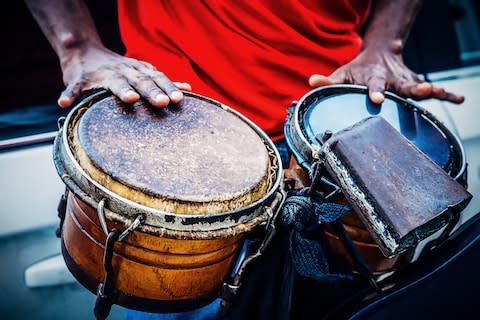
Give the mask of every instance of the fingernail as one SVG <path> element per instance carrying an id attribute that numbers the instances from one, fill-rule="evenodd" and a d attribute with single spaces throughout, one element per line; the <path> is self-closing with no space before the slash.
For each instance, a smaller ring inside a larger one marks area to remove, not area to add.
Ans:
<path id="1" fill-rule="evenodd" d="M 374 92 L 371 94 L 371 98 L 372 102 L 379 104 L 383 102 L 384 100 L 384 95 L 382 93 L 378 92 Z"/>
<path id="2" fill-rule="evenodd" d="M 126 90 L 122 95 L 124 100 L 133 101 L 138 100 L 140 97 L 138 93 L 132 90 Z"/>
<path id="3" fill-rule="evenodd" d="M 317 74 L 314 74 L 309 77 L 308 82 L 310 86 L 315 86 L 321 76 Z"/>
<path id="4" fill-rule="evenodd" d="M 64 95 L 60 96 L 58 100 L 57 99 L 57 103 L 60 107 L 65 108 L 69 107 L 71 105 L 72 101 L 72 99 L 66 96 L 62 96 Z"/>
<path id="5" fill-rule="evenodd" d="M 418 89 L 424 89 L 432 87 L 432 85 L 427 82 L 422 82 L 424 83 L 419 83 L 417 86 Z"/>
<path id="6" fill-rule="evenodd" d="M 170 100 L 167 95 L 162 94 L 158 94 L 154 99 L 157 104 L 162 105 L 168 105 L 168 104 Z"/>
<path id="7" fill-rule="evenodd" d="M 183 93 L 179 91 L 175 91 L 173 92 L 172 92 L 170 96 L 173 101 L 175 102 L 179 102 L 183 97 Z"/>
<path id="8" fill-rule="evenodd" d="M 429 83 L 423 82 L 425 83 L 420 83 L 416 85 L 416 86 L 412 88 L 411 92 L 416 95 L 427 95 L 431 93 L 432 91 L 432 87 Z"/>

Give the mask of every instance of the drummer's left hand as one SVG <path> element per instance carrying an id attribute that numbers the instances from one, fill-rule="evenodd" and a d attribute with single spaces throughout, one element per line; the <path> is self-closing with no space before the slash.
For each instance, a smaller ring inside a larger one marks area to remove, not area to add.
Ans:
<path id="1" fill-rule="evenodd" d="M 441 87 L 434 86 L 429 83 L 422 80 L 404 64 L 402 56 L 402 47 L 401 43 L 393 43 L 389 47 L 366 49 L 350 62 L 340 67 L 329 76 L 314 74 L 310 76 L 309 81 L 310 86 L 315 87 L 336 84 L 351 84 L 364 85 L 369 88 L 369 97 L 373 103 L 379 104 L 384 101 L 384 93 L 386 89 L 407 98 L 412 98 L 418 100 L 428 99 L 432 98 L 451 102 L 457 104 L 463 103 L 465 97 L 446 91 Z"/>

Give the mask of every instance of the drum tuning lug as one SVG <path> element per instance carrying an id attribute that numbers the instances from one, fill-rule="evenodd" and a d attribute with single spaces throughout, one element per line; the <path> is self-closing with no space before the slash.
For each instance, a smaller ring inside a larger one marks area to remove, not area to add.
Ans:
<path id="1" fill-rule="evenodd" d="M 62 129 L 65 122 L 66 118 L 65 116 L 62 116 L 58 118 L 57 122 L 57 126 L 59 130 Z"/>
<path id="2" fill-rule="evenodd" d="M 290 105 L 287 109 L 287 110 L 289 117 L 292 115 L 294 110 L 298 104 L 298 102 L 299 101 L 295 100 L 293 101 L 292 101 Z"/>
<path id="3" fill-rule="evenodd" d="M 104 210 L 105 202 L 106 201 L 104 197 L 98 204 L 97 208 L 97 212 L 100 223 L 103 230 L 106 236 L 110 235 L 109 234 L 108 227 L 106 222 Z"/>
<path id="4" fill-rule="evenodd" d="M 312 144 L 311 147 L 312 158 L 318 161 L 322 160 L 321 159 L 321 153 L 322 149 L 320 145 L 318 144 Z"/>
<path id="5" fill-rule="evenodd" d="M 66 189 L 64 194 L 62 194 L 57 207 L 57 214 L 60 221 L 55 233 L 58 238 L 62 238 L 62 231 L 65 218 L 67 205 L 68 189 Z"/>
<path id="6" fill-rule="evenodd" d="M 317 134 L 316 136 L 316 140 L 322 145 L 329 139 L 332 137 L 333 133 L 331 130 L 327 130 L 322 134 Z"/>
<path id="7" fill-rule="evenodd" d="M 267 215 L 267 223 L 265 227 L 267 231 L 272 227 L 273 219 L 275 215 L 273 209 L 271 207 L 267 206 L 268 207 L 264 207 L 264 211 Z"/>

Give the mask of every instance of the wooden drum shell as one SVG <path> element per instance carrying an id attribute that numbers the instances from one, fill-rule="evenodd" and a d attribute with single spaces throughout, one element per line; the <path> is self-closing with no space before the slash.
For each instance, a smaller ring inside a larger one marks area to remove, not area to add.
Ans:
<path id="1" fill-rule="evenodd" d="M 226 239 L 196 240 L 182 240 L 165 238 L 137 231 L 135 231 L 121 242 L 116 242 L 112 262 L 115 273 L 115 285 L 120 295 L 119 299 L 124 300 L 122 304 L 132 308 L 136 307 L 137 303 L 129 303 L 127 297 L 133 295 L 137 299 L 144 299 L 142 310 L 150 300 L 167 301 L 167 305 L 184 304 L 196 305 L 196 300 L 199 304 L 212 297 L 227 275 L 235 261 L 243 236 L 239 235 Z M 62 238 L 63 245 L 72 261 L 66 261 L 72 273 L 92 292 L 96 292 L 97 286 L 88 285 L 93 280 L 97 283 L 102 282 L 105 277 L 103 265 L 104 245 L 106 236 L 99 225 L 96 209 L 91 207 L 70 193 L 67 203 L 67 209 Z M 76 272 L 77 266 L 94 279 L 82 279 L 86 276 Z M 113 223 L 109 223 L 109 229 L 122 230 L 123 226 Z"/>

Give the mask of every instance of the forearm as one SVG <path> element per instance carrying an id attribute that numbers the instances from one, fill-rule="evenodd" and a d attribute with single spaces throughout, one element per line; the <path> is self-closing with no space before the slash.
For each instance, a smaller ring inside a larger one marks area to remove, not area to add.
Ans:
<path id="1" fill-rule="evenodd" d="M 42 30 L 44 34 L 59 57 L 61 61 L 80 49 L 90 46 L 101 46 L 102 44 L 93 20 L 88 9 L 82 0 L 63 0 L 59 1 L 45 0 L 24 0 L 30 11 Z"/>
<path id="2" fill-rule="evenodd" d="M 423 0 L 378 0 L 375 4 L 368 27 L 365 33 L 362 49 L 377 49 L 390 48 L 396 51 L 401 51 L 408 36 L 409 32 L 422 5 Z"/>
<path id="3" fill-rule="evenodd" d="M 99 36 L 94 22 L 88 8 L 82 0 L 25 0 L 26 4 L 59 58 L 63 74 L 63 80 L 66 87 L 59 98 L 58 103 L 61 107 L 68 107 L 86 91 L 98 88 L 104 88 L 109 90 L 123 101 L 130 104 L 136 102 L 142 97 L 156 107 L 164 107 L 171 103 L 179 103 L 183 97 L 181 90 L 192 90 L 188 83 L 174 83 L 164 74 L 148 63 L 125 57 L 104 47 Z"/>

